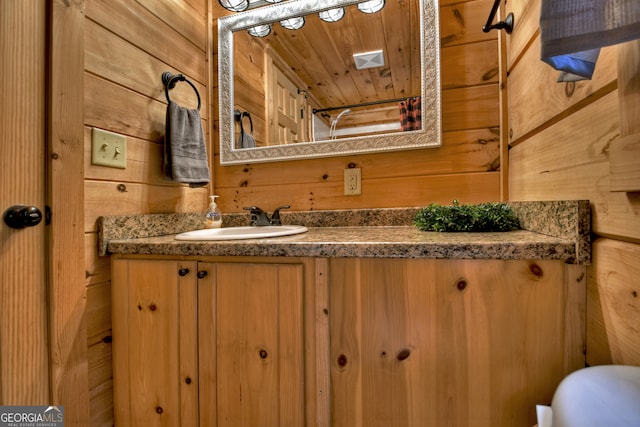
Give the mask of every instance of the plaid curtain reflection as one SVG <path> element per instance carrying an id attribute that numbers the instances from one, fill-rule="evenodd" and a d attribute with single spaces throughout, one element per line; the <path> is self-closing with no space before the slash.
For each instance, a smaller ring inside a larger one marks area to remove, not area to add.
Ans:
<path id="1" fill-rule="evenodd" d="M 421 97 L 413 97 L 399 103 L 401 125 L 401 129 L 404 131 L 420 130 L 422 128 L 421 111 Z"/>

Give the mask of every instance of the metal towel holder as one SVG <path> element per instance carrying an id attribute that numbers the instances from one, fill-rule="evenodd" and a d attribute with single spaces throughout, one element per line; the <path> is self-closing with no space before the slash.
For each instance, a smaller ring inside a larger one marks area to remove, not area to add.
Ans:
<path id="1" fill-rule="evenodd" d="M 190 81 L 182 74 L 172 75 L 170 72 L 166 71 L 162 75 L 162 80 L 165 87 L 165 94 L 168 102 L 171 102 L 169 95 L 169 90 L 174 88 L 176 83 L 179 81 L 183 81 L 187 83 L 192 87 L 195 92 L 198 101 L 198 105 L 197 109 L 200 110 L 201 104 L 201 99 L 198 91 L 194 84 Z"/>
<path id="2" fill-rule="evenodd" d="M 486 24 L 482 28 L 483 32 L 487 33 L 493 29 L 497 29 L 499 30 L 504 29 L 508 34 L 512 33 L 514 25 L 514 14 L 510 12 L 507 16 L 504 21 L 496 22 L 498 23 L 491 25 L 495 17 L 499 4 L 501 0 L 495 0 Z"/>

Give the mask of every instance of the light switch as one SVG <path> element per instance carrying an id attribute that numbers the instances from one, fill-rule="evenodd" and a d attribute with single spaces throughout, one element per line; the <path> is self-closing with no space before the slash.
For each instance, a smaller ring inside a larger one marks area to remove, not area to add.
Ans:
<path id="1" fill-rule="evenodd" d="M 110 132 L 96 128 L 92 128 L 92 164 L 116 168 L 126 169 L 127 150 L 126 146 L 127 138 L 126 136 Z"/>

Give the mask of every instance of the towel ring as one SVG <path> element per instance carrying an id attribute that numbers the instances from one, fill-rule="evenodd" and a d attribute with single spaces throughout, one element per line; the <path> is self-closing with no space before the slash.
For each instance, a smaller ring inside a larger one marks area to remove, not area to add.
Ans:
<path id="1" fill-rule="evenodd" d="M 194 90 L 198 100 L 198 105 L 197 109 L 200 110 L 201 106 L 201 99 L 198 91 L 194 84 L 190 81 L 182 74 L 172 75 L 170 72 L 166 71 L 162 73 L 162 80 L 165 87 L 165 93 L 167 101 L 171 102 L 169 95 L 169 90 L 174 88 L 176 83 L 179 81 L 183 81 L 189 84 Z"/>

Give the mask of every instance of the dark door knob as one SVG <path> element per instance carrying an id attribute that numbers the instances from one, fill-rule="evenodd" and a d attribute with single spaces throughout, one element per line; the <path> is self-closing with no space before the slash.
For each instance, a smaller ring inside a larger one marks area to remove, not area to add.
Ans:
<path id="1" fill-rule="evenodd" d="M 42 213 L 38 208 L 33 206 L 16 205 L 7 209 L 3 214 L 4 221 L 9 227 L 17 229 L 34 226 L 40 223 L 43 217 Z"/>

